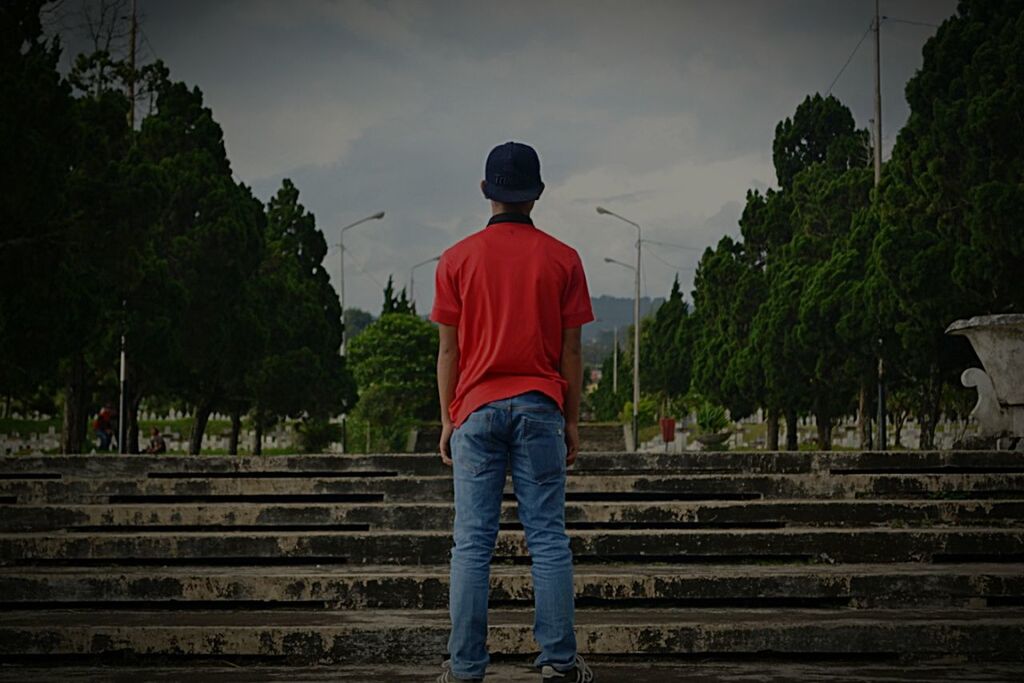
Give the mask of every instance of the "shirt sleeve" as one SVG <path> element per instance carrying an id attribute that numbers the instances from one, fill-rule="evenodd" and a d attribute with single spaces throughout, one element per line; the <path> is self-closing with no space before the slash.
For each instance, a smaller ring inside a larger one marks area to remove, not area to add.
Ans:
<path id="1" fill-rule="evenodd" d="M 431 320 L 437 323 L 452 326 L 457 326 L 461 315 L 461 303 L 458 287 L 450 267 L 450 260 L 446 251 L 438 262 L 435 274 L 435 288 L 434 301 L 430 317 Z"/>
<path id="2" fill-rule="evenodd" d="M 582 264 L 578 254 L 574 253 L 574 257 L 567 284 L 562 296 L 562 327 L 566 329 L 578 327 L 595 319 L 592 309 L 591 301 Z"/>

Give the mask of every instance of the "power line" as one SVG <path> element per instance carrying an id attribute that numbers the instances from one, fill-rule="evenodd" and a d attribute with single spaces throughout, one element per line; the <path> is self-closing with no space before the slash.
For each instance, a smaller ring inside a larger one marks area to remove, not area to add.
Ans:
<path id="1" fill-rule="evenodd" d="M 832 89 L 845 70 L 849 65 L 858 50 L 867 36 L 871 31 L 873 27 L 873 21 L 865 31 L 842 67 L 833 79 L 827 90 L 827 95 L 831 93 Z"/>
<path id="2" fill-rule="evenodd" d="M 701 252 L 703 248 L 694 247 L 683 245 L 652 240 L 648 239 L 644 239 L 643 242 L 660 246 L 677 249 Z"/>
<path id="3" fill-rule="evenodd" d="M 151 52 L 151 56 L 154 60 L 157 59 L 157 53 L 155 49 L 152 45 L 150 40 L 140 21 L 138 29 L 143 39 L 143 41 L 147 46 L 150 52 Z"/>
<path id="4" fill-rule="evenodd" d="M 882 21 L 890 21 L 896 23 L 901 23 L 911 25 L 928 27 L 933 28 L 940 28 L 939 25 L 926 22 L 915 21 L 883 16 Z"/>
<path id="5" fill-rule="evenodd" d="M 670 262 L 661 257 L 655 250 L 648 248 L 648 253 L 652 256 L 657 260 L 666 265 L 681 271 L 688 271 L 695 270 L 695 267 L 683 266 L 676 264 Z"/>
<path id="6" fill-rule="evenodd" d="M 360 272 L 370 278 L 376 285 L 382 289 L 385 287 L 358 261 L 354 253 L 352 252 L 350 247 L 344 247 L 343 252 L 350 254 L 350 259 Z"/>

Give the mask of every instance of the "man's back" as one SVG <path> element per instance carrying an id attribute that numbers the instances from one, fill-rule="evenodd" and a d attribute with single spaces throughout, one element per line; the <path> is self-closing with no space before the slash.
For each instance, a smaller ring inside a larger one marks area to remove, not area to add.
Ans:
<path id="1" fill-rule="evenodd" d="M 491 401 L 531 391 L 541 391 L 562 406 L 566 383 L 559 371 L 563 331 L 593 320 L 581 262 L 575 250 L 535 227 L 525 215 L 496 215 L 485 229 L 462 240 L 445 252 L 438 266 L 433 320 L 458 327 L 459 351 L 459 383 L 450 410 L 456 427 L 476 408 Z"/>

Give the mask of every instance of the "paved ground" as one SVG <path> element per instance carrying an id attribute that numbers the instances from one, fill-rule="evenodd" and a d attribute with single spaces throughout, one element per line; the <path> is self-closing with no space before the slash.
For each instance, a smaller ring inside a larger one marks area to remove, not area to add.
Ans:
<path id="1" fill-rule="evenodd" d="M 830 663 L 755 662 L 736 664 L 715 663 L 633 664 L 602 662 L 594 666 L 600 683 L 770 683 L 855 681 L 864 683 L 955 681 L 959 683 L 1009 683 L 1024 680 L 1024 664 L 936 664 L 905 667 L 872 664 Z M 165 668 L 26 668 L 0 665 L 0 683 L 58 682 L 63 683 L 285 683 L 432 683 L 438 671 L 431 666 L 391 668 L 377 667 L 325 667 L 303 668 L 269 667 L 186 666 Z M 527 664 L 503 664 L 493 666 L 486 683 L 539 683 L 539 677 Z"/>

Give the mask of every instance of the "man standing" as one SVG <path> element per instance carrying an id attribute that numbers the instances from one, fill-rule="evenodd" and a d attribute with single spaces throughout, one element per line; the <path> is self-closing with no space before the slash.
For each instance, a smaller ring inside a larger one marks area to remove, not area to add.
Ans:
<path id="1" fill-rule="evenodd" d="M 582 682 L 595 681 L 593 673 L 576 651 L 572 556 L 564 520 L 566 468 L 575 461 L 579 445 L 578 426 L 582 383 L 581 326 L 594 319 L 582 264 L 576 251 L 533 226 L 531 210 L 544 189 L 537 152 L 525 144 L 509 142 L 494 148 L 487 158 L 482 192 L 490 200 L 493 214 L 486 228 L 458 242 L 443 254 L 437 266 L 435 296 L 431 319 L 439 324 L 440 338 L 437 373 L 443 427 L 440 445 L 441 459 L 454 470 L 455 515 L 450 584 L 451 633 L 448 645 L 449 657 L 437 682 L 482 681 L 489 659 L 486 644 L 490 564 L 498 531 L 506 469 L 510 467 L 519 513 L 531 556 L 535 601 L 534 635 L 542 651 L 535 661 L 543 680 Z"/>

